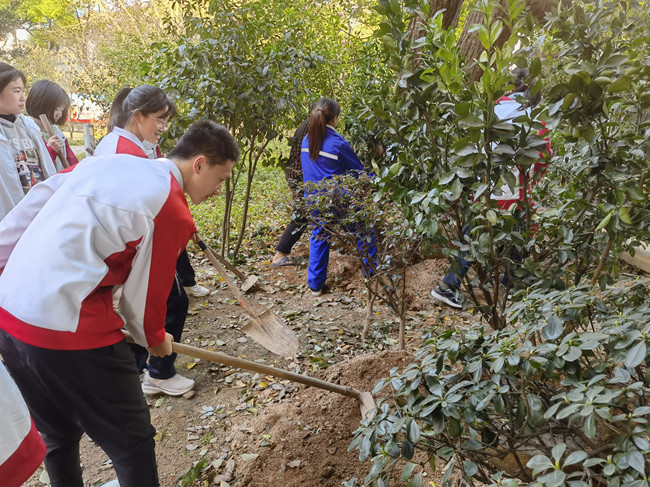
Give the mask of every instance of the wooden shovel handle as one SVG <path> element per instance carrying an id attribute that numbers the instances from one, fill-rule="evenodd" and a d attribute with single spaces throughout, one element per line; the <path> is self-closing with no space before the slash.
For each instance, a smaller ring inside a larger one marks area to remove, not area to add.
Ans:
<path id="1" fill-rule="evenodd" d="M 246 279 L 246 276 L 227 260 L 223 257 L 217 253 L 209 249 L 213 256 L 230 271 L 239 279 L 243 281 Z"/>
<path id="2" fill-rule="evenodd" d="M 252 371 L 267 375 L 284 379 L 323 389 L 353 398 L 358 399 L 361 393 L 357 390 L 347 386 L 343 386 L 307 376 L 266 365 L 231 356 L 223 353 L 205 350 L 185 344 L 173 342 L 172 347 L 174 352 L 189 356 L 223 364 L 233 367 Z"/>
<path id="3" fill-rule="evenodd" d="M 281 369 L 228 355 L 220 352 L 210 351 L 182 343 L 172 342 L 172 348 L 173 352 L 230 366 L 300 383 L 326 390 L 356 399 L 361 400 L 361 392 L 353 388 L 347 386 L 343 386 Z M 127 341 L 134 343 L 132 335 L 128 331 L 122 330 Z"/>
<path id="4" fill-rule="evenodd" d="M 211 263 L 222 277 L 244 310 L 254 319 L 259 320 L 258 316 L 252 309 L 245 299 L 243 294 L 235 284 L 233 280 L 228 276 L 225 270 L 215 257 L 215 256 L 211 248 L 205 244 L 205 243 L 197 232 L 195 234 L 198 241 L 195 243 L 199 246 Z"/>
<path id="5" fill-rule="evenodd" d="M 42 113 L 39 117 L 44 128 L 49 137 L 51 137 L 55 135 L 50 123 L 46 115 Z M 66 155 L 65 150 L 65 145 L 61 150 L 57 151 L 57 155 L 58 154 L 64 168 L 68 168 L 69 166 Z"/>

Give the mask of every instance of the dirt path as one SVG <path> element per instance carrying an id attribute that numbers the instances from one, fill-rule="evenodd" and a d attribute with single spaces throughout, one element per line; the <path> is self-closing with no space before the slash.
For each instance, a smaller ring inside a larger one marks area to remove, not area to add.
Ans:
<path id="1" fill-rule="evenodd" d="M 363 480 L 371 465 L 359 463 L 357 452 L 346 452 L 352 436 L 360 420 L 359 406 L 354 400 L 324 391 L 207 362 L 179 356 L 177 367 L 180 372 L 196 380 L 196 395 L 190 399 L 149 395 L 152 422 L 158 433 L 156 437 L 160 479 L 163 486 L 189 485 L 232 486 L 340 486 L 341 482 L 353 477 Z M 358 264 L 351 258 L 332 253 L 328 281 L 333 284 L 333 293 L 313 298 L 306 286 L 306 247 L 300 247 L 296 256 L 305 263 L 296 267 L 271 268 L 268 262 L 258 262 L 241 270 L 261 276 L 261 287 L 249 295 L 257 310 L 271 308 L 297 331 L 302 351 L 294 363 L 275 356 L 246 337 L 239 329 L 248 319 L 205 259 L 194 258 L 198 281 L 214 290 L 207 298 L 192 298 L 184 338 L 185 342 L 205 349 L 216 350 L 364 390 L 371 390 L 376 380 L 387 375 L 390 368 L 407 366 L 414 350 L 422 343 L 422 335 L 434 326 L 446 327 L 469 319 L 469 315 L 435 305 L 428 293 L 447 267 L 445 261 L 427 260 L 414 265 L 409 271 L 408 293 L 411 297 L 407 333 L 407 351 L 396 351 L 398 321 L 381 305 L 375 305 L 375 322 L 368 341 L 359 340 L 365 314 L 365 297 Z M 82 461 L 88 486 L 100 485 L 116 476 L 105 454 L 88 439 L 82 440 Z M 40 469 L 26 485 L 43 486 Z"/>

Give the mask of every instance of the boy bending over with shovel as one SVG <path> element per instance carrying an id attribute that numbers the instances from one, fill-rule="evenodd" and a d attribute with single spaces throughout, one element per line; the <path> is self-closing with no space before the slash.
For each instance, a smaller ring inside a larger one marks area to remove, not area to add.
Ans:
<path id="1" fill-rule="evenodd" d="M 38 184 L 0 223 L 0 354 L 18 386 L 47 448 L 45 464 L 53 487 L 83 487 L 78 441 L 84 432 L 107 453 L 113 463 L 121 487 L 158 487 L 152 426 L 132 354 L 121 330 L 125 323 L 132 336 L 153 355 L 166 356 L 172 353 L 172 337 L 164 331 L 166 302 L 173 281 L 177 258 L 196 229 L 184 193 L 196 204 L 218 194 L 239 156 L 238 144 L 225 127 L 204 120 L 191 126 L 165 161 L 158 163 L 130 155 L 113 155 L 93 158 Z M 112 304 L 113 286 L 125 286 L 117 313 Z"/>

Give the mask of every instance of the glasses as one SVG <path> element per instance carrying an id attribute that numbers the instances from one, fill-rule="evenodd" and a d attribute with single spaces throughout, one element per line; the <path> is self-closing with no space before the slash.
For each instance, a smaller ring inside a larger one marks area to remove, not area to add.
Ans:
<path id="1" fill-rule="evenodd" d="M 168 119 L 163 119 L 151 116 L 146 116 L 149 118 L 153 120 L 157 125 L 160 129 L 164 129 L 168 127 L 169 123 Z"/>

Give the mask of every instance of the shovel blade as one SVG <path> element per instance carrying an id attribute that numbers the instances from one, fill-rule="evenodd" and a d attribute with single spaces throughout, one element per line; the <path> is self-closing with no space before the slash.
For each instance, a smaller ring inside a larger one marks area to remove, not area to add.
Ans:
<path id="1" fill-rule="evenodd" d="M 241 288 L 242 292 L 246 292 L 253 287 L 257 283 L 258 279 L 258 277 L 254 275 L 250 275 L 245 279 L 241 285 Z"/>
<path id="2" fill-rule="evenodd" d="M 373 418 L 376 412 L 376 405 L 373 396 L 368 392 L 361 392 L 358 398 L 360 405 L 362 419 L 368 416 L 369 420 Z"/>
<path id="3" fill-rule="evenodd" d="M 297 355 L 299 346 L 298 339 L 294 331 L 279 318 L 268 310 L 253 318 L 242 329 L 243 332 L 258 343 L 270 351 L 286 358 L 292 358 Z"/>

